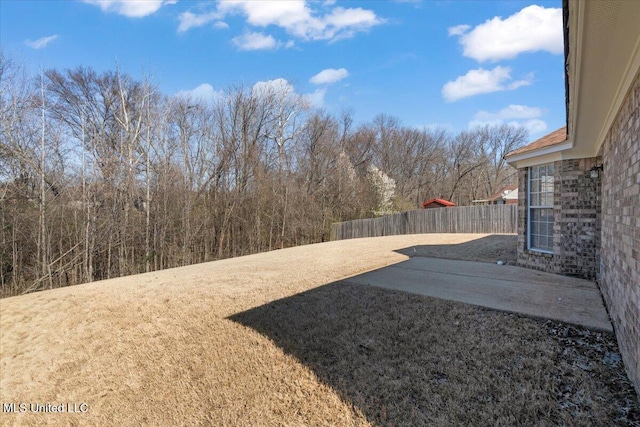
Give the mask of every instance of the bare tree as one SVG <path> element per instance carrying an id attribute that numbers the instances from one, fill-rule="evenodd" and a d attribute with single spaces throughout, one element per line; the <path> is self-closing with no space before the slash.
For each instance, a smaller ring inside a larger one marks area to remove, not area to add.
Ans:
<path id="1" fill-rule="evenodd" d="M 380 115 L 370 123 L 355 125 L 351 111 L 336 116 L 314 109 L 284 80 L 248 87 L 231 87 L 213 99 L 163 95 L 147 80 L 140 82 L 118 70 L 100 73 L 84 68 L 64 71 L 48 70 L 34 80 L 0 52 L 0 288 L 1 296 L 54 287 L 327 240 L 332 222 L 368 217 L 377 213 L 416 208 L 424 198 L 440 196 L 465 204 L 510 182 L 512 172 L 503 160 L 503 154 L 515 148 L 527 138 L 524 130 L 507 127 L 485 127 L 450 136 L 446 131 L 405 127 L 396 117 Z"/>
<path id="2" fill-rule="evenodd" d="M 483 187 L 483 192 L 482 197 L 488 196 L 494 193 L 504 186 L 517 183 L 517 171 L 506 163 L 505 156 L 508 153 L 518 148 L 526 143 L 528 136 L 526 128 L 508 125 L 501 125 L 499 126 L 485 126 L 474 130 L 482 135 L 483 142 L 482 147 L 482 154 L 487 160 L 487 166 L 481 175 Z"/>

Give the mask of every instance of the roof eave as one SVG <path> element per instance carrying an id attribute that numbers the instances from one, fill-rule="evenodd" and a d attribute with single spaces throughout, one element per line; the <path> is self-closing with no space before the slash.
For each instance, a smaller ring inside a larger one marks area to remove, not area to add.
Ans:
<path id="1" fill-rule="evenodd" d="M 528 151 L 523 153 L 505 156 L 507 163 L 514 167 L 518 167 L 518 163 L 525 161 L 529 161 L 526 163 L 530 163 L 538 158 L 545 157 L 555 157 L 554 154 L 558 156 L 558 160 L 562 157 L 561 152 L 573 147 L 573 143 L 570 139 L 560 143 L 534 150 Z"/>
<path id="2" fill-rule="evenodd" d="M 596 2 L 571 0 L 567 2 L 568 24 L 567 34 L 568 48 L 566 70 L 566 92 L 568 133 L 575 142 L 572 151 L 566 154 L 564 158 L 578 158 L 595 157 L 602 154 L 602 146 L 626 96 L 640 70 L 640 32 L 637 23 L 640 16 L 640 2 L 634 1 Z M 609 40 L 608 44 L 597 43 L 602 40 Z"/>

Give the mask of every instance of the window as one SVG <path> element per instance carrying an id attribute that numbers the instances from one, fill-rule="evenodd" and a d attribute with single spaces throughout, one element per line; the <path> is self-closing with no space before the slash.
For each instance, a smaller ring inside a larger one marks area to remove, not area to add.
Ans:
<path id="1" fill-rule="evenodd" d="M 547 164 L 529 168 L 528 197 L 528 249 L 533 250 L 551 253 L 553 252 L 554 198 L 554 168 L 553 164 Z"/>

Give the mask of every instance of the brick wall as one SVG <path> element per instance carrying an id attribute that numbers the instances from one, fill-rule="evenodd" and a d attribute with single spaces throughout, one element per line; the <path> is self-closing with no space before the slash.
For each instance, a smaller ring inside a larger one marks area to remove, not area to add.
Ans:
<path id="1" fill-rule="evenodd" d="M 602 207 L 602 266 L 600 286 L 614 326 L 627 371 L 637 390 L 640 394 L 640 74 L 628 93 L 603 145 L 603 157 L 604 163 Z"/>
<path id="2" fill-rule="evenodd" d="M 603 160 L 599 157 L 586 159 L 564 160 L 559 162 L 556 183 L 559 188 L 560 204 L 561 209 L 556 218 L 556 228 L 560 235 L 558 240 L 559 252 L 561 256 L 559 263 L 559 272 L 563 274 L 588 279 L 595 279 L 599 268 L 599 257 L 601 222 L 601 175 L 597 178 L 590 178 L 590 171 L 592 167 L 601 165 Z"/>
<path id="3" fill-rule="evenodd" d="M 518 239 L 518 265 L 545 271 L 589 279 L 594 279 L 599 268 L 601 183 L 601 179 L 590 178 L 591 167 L 601 164 L 601 157 L 594 158 L 558 161 L 554 162 L 554 217 L 553 254 L 527 250 L 527 179 L 528 169 L 519 169 L 519 176 Z"/>

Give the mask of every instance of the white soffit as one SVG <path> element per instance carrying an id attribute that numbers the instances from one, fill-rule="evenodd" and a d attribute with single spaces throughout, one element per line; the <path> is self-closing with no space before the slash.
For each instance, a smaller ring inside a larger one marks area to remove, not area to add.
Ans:
<path id="1" fill-rule="evenodd" d="M 535 150 L 528 151 L 523 153 L 509 156 L 507 160 L 508 163 L 517 168 L 523 167 L 555 161 L 563 159 L 563 151 L 565 151 L 572 148 L 573 144 L 570 139 L 563 142 Z"/>
<path id="2" fill-rule="evenodd" d="M 640 68 L 640 1 L 621 0 L 569 2 L 570 18 L 569 26 L 570 34 L 569 58 L 570 114 L 569 134 L 575 145 L 569 152 L 563 153 L 562 158 L 592 157 L 597 155 L 625 97 Z"/>
<path id="3" fill-rule="evenodd" d="M 561 151 L 549 154 L 539 154 L 533 155 L 528 152 L 529 156 L 518 159 L 509 158 L 508 163 L 512 166 L 518 169 L 533 166 L 549 163 L 555 162 L 563 159 Z"/>

